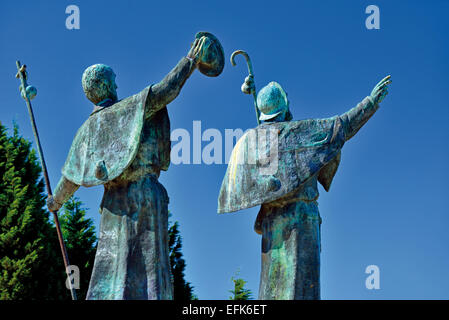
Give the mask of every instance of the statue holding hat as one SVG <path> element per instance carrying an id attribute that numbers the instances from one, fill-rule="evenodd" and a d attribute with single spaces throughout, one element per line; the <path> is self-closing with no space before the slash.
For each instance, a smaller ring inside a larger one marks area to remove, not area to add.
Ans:
<path id="1" fill-rule="evenodd" d="M 103 64 L 96 64 L 87 68 L 82 77 L 82 86 L 87 97 L 94 105 L 93 112 L 77 132 L 62 170 L 62 176 L 53 195 L 46 200 L 50 211 L 57 211 L 79 187 L 104 186 L 104 193 L 100 208 L 101 217 L 99 240 L 88 292 L 86 298 L 94 300 L 146 300 L 173 299 L 173 292 L 168 253 L 168 194 L 163 185 L 158 181 L 161 171 L 166 171 L 170 163 L 170 123 L 166 106 L 178 96 L 186 81 L 197 67 L 205 75 L 213 77 L 221 73 L 224 65 L 223 50 L 217 38 L 208 32 L 198 32 L 190 50 L 162 80 L 125 99 L 119 100 L 116 92 L 115 74 L 111 68 Z"/>
<path id="2" fill-rule="evenodd" d="M 328 191 L 339 165 L 343 144 L 354 136 L 379 108 L 379 104 L 387 94 L 387 86 L 391 81 L 388 75 L 376 85 L 369 96 L 365 98 L 355 107 L 340 115 L 328 118 L 293 121 L 287 94 L 277 82 L 271 82 L 259 91 L 256 98 L 257 114 L 261 124 L 247 131 L 237 142 L 231 155 L 226 173 L 222 182 L 218 200 L 218 213 L 234 212 L 259 205 L 261 206 L 254 225 L 255 231 L 262 236 L 262 263 L 259 293 L 259 300 L 274 300 L 320 299 L 320 275 L 321 219 L 318 209 L 318 182 Z M 246 78 L 241 90 L 247 93 L 255 92 L 253 76 Z"/>

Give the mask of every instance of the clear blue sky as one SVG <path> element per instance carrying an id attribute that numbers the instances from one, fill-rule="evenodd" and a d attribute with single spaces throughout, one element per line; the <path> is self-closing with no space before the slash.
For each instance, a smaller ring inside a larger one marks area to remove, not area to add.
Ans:
<path id="1" fill-rule="evenodd" d="M 215 128 L 224 134 L 225 129 L 250 128 L 256 125 L 252 97 L 240 93 L 240 86 L 247 72 L 243 58 L 239 56 L 237 68 L 230 65 L 229 56 L 236 49 L 246 50 L 252 58 L 256 85 L 259 89 L 270 81 L 278 81 L 288 93 L 294 119 L 329 117 L 347 111 L 370 93 L 373 86 L 387 74 L 393 75 L 390 92 L 373 118 L 343 149 L 341 164 L 329 193 L 320 188 L 319 206 L 322 217 L 321 290 L 323 299 L 449 299 L 449 267 L 448 153 L 449 89 L 449 1 L 230 1 L 24 1 L 0 2 L 0 121 L 9 128 L 16 120 L 24 137 L 33 139 L 25 104 L 19 95 L 15 63 L 17 58 L 29 66 L 30 84 L 37 86 L 38 94 L 33 105 L 52 184 L 56 185 L 69 148 L 76 132 L 93 108 L 82 92 L 81 75 L 85 68 L 95 63 L 106 63 L 116 71 L 119 97 L 124 98 L 161 79 L 187 52 L 196 32 L 206 30 L 215 34 L 223 44 L 227 64 L 220 78 L 209 78 L 195 71 L 179 96 L 169 107 L 172 129 L 183 128 L 192 133 L 192 121 L 201 119 L 202 129 Z M 183 238 L 183 251 L 187 264 L 186 277 L 193 285 L 200 299 L 227 299 L 232 285 L 231 278 L 237 269 L 256 295 L 259 286 L 261 238 L 252 229 L 259 208 L 221 215 L 216 213 L 219 188 L 226 169 L 226 164 L 172 165 L 160 178 L 171 198 L 169 208 L 180 225 Z M 80 189 L 76 194 L 86 205 L 98 228 L 102 187 Z M 372 263 L 380 267 L 380 290 L 366 290 L 364 269 Z M 68 4 L 78 5 L 81 12 L 81 30 L 67 30 L 65 9 Z M 380 30 L 367 30 L 365 9 L 370 3 L 380 7 Z"/>

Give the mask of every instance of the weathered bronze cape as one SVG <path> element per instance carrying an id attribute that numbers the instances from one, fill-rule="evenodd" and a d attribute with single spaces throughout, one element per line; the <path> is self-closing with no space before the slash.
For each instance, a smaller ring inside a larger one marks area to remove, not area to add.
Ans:
<path id="1" fill-rule="evenodd" d="M 145 105 L 150 86 L 139 93 L 118 102 L 112 106 L 98 111 L 92 114 L 79 129 L 74 139 L 64 166 L 61 173 L 73 183 L 87 187 L 103 184 L 120 176 L 131 163 L 135 157 L 138 149 L 144 121 Z"/>
<path id="2" fill-rule="evenodd" d="M 318 173 L 318 180 L 327 191 L 339 166 L 340 156 L 340 151 L 345 141 L 345 135 L 339 116 L 326 119 L 316 119 L 270 123 L 263 124 L 254 129 L 248 130 L 239 140 L 233 150 L 221 188 L 218 201 L 218 213 L 232 212 L 270 202 L 296 191 L 311 177 Z M 277 147 L 275 158 L 271 158 L 268 165 L 274 167 L 272 174 L 263 174 L 267 171 L 267 164 L 260 161 L 262 152 L 268 154 Z M 255 150 L 258 156 L 255 162 L 250 160 Z M 277 143 L 272 137 L 271 133 L 277 135 Z M 261 136 L 267 136 L 260 141 Z"/>

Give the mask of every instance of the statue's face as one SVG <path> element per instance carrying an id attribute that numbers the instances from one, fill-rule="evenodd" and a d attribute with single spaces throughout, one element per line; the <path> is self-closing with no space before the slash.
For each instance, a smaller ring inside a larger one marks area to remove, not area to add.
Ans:
<path id="1" fill-rule="evenodd" d="M 117 92 L 116 90 L 118 87 L 115 81 L 115 79 L 116 75 L 114 74 L 112 78 L 108 80 L 108 98 L 115 102 L 118 100 Z"/>

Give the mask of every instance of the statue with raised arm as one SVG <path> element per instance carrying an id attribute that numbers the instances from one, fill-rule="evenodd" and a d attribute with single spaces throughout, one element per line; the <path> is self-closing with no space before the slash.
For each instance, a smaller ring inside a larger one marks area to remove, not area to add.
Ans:
<path id="1" fill-rule="evenodd" d="M 62 171 L 62 176 L 52 197 L 48 197 L 47 204 L 51 211 L 58 210 L 80 186 L 88 187 L 104 184 L 104 193 L 100 208 L 101 217 L 99 238 L 95 260 L 86 299 L 98 300 L 159 299 L 173 299 L 173 293 L 168 252 L 168 206 L 169 198 L 166 190 L 158 181 L 161 170 L 167 170 L 170 163 L 170 124 L 166 106 L 176 98 L 186 81 L 197 67 L 206 76 L 218 76 L 222 71 L 224 65 L 223 50 L 217 38 L 206 32 L 199 32 L 187 55 L 158 83 L 149 86 L 138 93 L 122 100 L 118 100 L 114 72 L 109 66 L 96 64 L 86 68 L 82 77 L 83 89 L 87 97 L 94 105 L 93 112 L 77 132 Z"/>
<path id="2" fill-rule="evenodd" d="M 218 201 L 218 213 L 232 212 L 261 204 L 254 228 L 257 233 L 262 235 L 262 263 L 259 294 L 259 299 L 269 300 L 320 299 L 320 231 L 321 219 L 318 209 L 318 181 L 328 192 L 340 161 L 341 150 L 345 142 L 352 138 L 379 108 L 379 104 L 387 94 L 387 86 L 391 81 L 388 75 L 376 85 L 369 96 L 365 98 L 355 107 L 341 115 L 329 118 L 292 121 L 287 94 L 277 82 L 271 82 L 259 91 L 256 103 L 261 124 L 257 128 L 249 130 L 241 137 L 234 147 L 221 188 Z M 247 77 L 243 87 L 249 92 L 255 87 L 252 77 Z"/>

